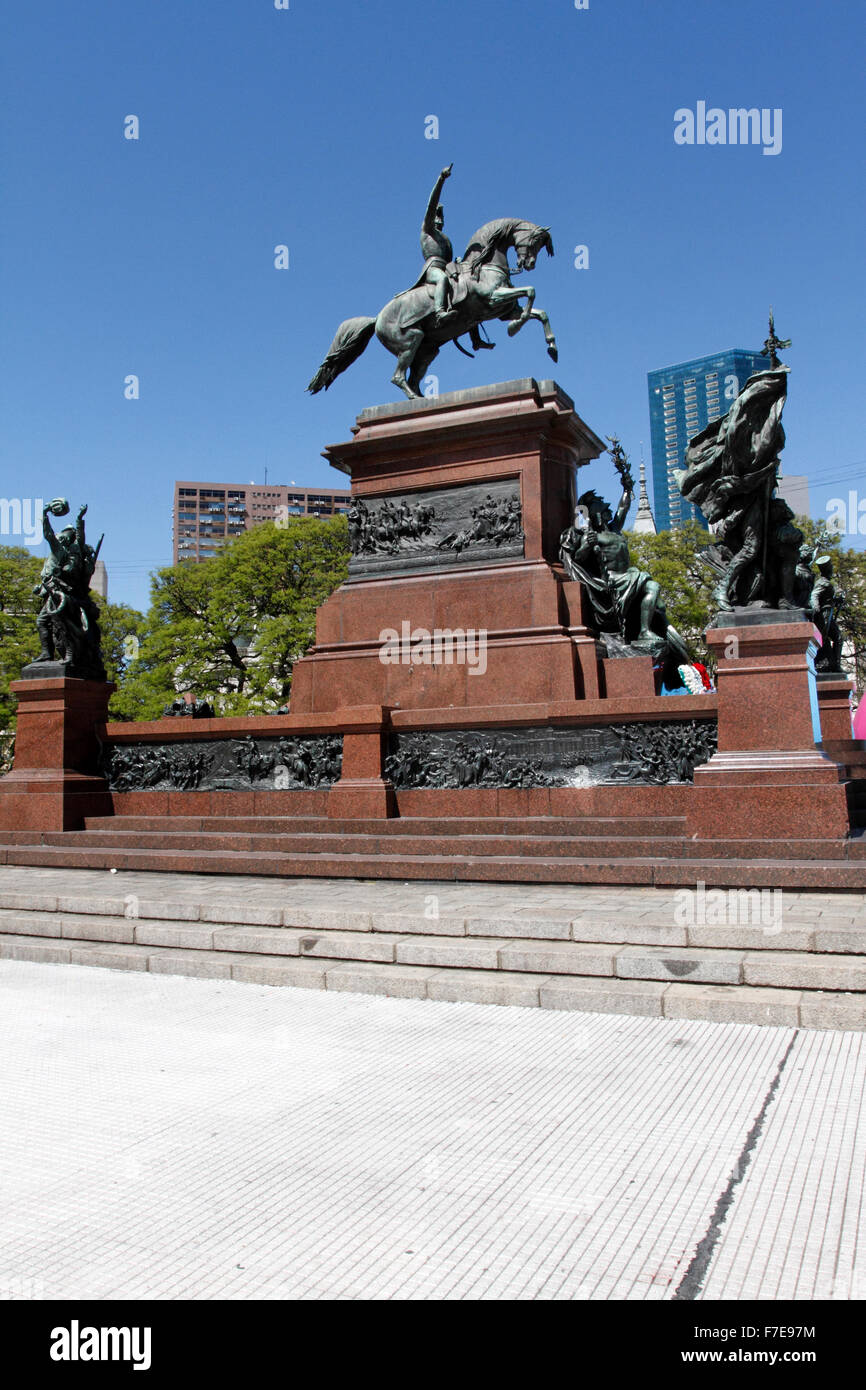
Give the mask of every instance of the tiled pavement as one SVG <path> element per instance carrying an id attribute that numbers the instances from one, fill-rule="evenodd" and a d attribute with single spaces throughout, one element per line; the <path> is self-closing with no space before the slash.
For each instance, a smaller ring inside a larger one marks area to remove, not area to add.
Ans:
<path id="1" fill-rule="evenodd" d="M 0 1294 L 8 1298 L 670 1299 L 679 1287 L 692 1298 L 862 1299 L 866 1274 L 862 1221 L 866 1136 L 857 1126 L 866 1070 L 865 1035 L 394 999 L 1 960 Z M 727 1190 L 734 1196 L 705 1267 L 695 1256 Z M 379 899 L 397 886 L 377 884 Z"/>

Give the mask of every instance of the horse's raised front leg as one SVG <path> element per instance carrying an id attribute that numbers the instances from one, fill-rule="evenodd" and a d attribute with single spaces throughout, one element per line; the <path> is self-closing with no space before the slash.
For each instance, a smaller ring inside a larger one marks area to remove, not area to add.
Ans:
<path id="1" fill-rule="evenodd" d="M 532 308 L 530 317 L 539 321 L 543 324 L 548 354 L 554 362 L 558 362 L 558 351 L 555 336 L 552 331 L 548 315 L 543 309 Z"/>
<path id="2" fill-rule="evenodd" d="M 509 336 L 514 336 L 529 320 L 533 313 L 533 308 L 536 292 L 532 286 L 523 286 L 520 292 L 526 295 L 526 303 L 522 310 L 516 313 L 514 319 L 508 326 L 507 332 Z"/>
<path id="3" fill-rule="evenodd" d="M 512 336 L 520 330 L 529 319 L 536 319 L 544 325 L 548 353 L 554 361 L 558 361 L 558 353 L 555 337 L 552 331 L 547 313 L 542 309 L 534 309 L 535 290 L 531 287 L 527 286 L 520 289 L 510 288 L 497 291 L 491 296 L 491 304 L 503 311 L 513 310 L 507 332 Z M 527 296 L 527 304 L 522 310 L 519 306 L 519 298 Z M 500 317 L 506 316 L 504 311 Z"/>

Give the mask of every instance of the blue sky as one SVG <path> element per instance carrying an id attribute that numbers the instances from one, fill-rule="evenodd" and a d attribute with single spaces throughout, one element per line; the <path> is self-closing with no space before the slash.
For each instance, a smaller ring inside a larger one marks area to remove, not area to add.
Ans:
<path id="1" fill-rule="evenodd" d="M 745 0 L 595 0 L 579 12 L 571 0 L 292 0 L 286 12 L 267 0 L 9 0 L 2 66 L 2 301 L 2 495 L 87 500 L 94 532 L 104 531 L 111 598 L 146 606 L 150 570 L 170 561 L 172 483 L 178 477 L 339 483 L 319 451 L 345 437 L 362 407 L 395 398 L 392 357 L 377 343 L 326 394 L 310 398 L 304 390 L 342 318 L 375 312 L 421 268 L 417 231 L 430 188 L 442 164 L 455 163 L 445 196 L 446 226 L 458 250 L 486 219 L 514 215 L 551 226 L 557 257 L 540 261 L 531 279 L 557 333 L 561 360 L 554 370 L 537 324 L 510 340 L 499 323 L 490 330 L 499 346 L 473 363 L 447 347 L 435 365 L 442 391 L 522 376 L 555 376 L 597 434 L 619 433 L 633 458 L 650 455 L 646 371 L 731 346 L 760 347 L 772 301 L 781 335 L 793 337 L 784 471 L 811 475 L 814 516 L 866 472 L 862 439 L 864 187 L 862 145 L 863 6 L 848 0 L 823 5 Z M 677 146 L 673 112 L 702 100 L 710 106 L 783 109 L 783 151 L 770 157 L 754 146 Z M 581 473 L 582 486 L 612 486 L 608 462 Z M 274 269 L 274 246 L 289 245 L 290 270 Z M 140 140 L 122 138 L 129 113 L 140 117 Z M 590 269 L 575 270 L 573 247 L 589 246 Z M 124 378 L 140 377 L 140 400 L 124 399 Z M 425 140 L 425 116 L 439 119 L 439 140 Z"/>

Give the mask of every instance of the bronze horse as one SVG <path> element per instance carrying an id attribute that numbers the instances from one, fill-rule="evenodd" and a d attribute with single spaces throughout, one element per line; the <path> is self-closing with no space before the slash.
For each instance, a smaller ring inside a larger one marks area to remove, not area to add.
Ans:
<path id="1" fill-rule="evenodd" d="M 361 316 L 346 320 L 339 327 L 327 355 L 309 385 L 311 394 L 326 388 L 361 355 L 374 333 L 398 361 L 392 380 L 411 400 L 422 396 L 420 385 L 442 346 L 466 333 L 476 331 L 480 323 L 498 319 L 508 323 L 508 336 L 514 336 L 531 318 L 543 323 L 548 355 L 557 362 L 557 347 L 546 311 L 534 308 L 535 292 L 532 286 L 514 287 L 510 275 L 534 268 L 541 248 L 554 255 L 549 228 L 516 219 L 499 219 L 483 225 L 472 238 L 462 259 L 448 268 L 455 285 L 450 308 L 444 315 L 436 312 L 430 286 L 421 283 L 389 300 L 375 319 Z M 518 257 L 515 269 L 510 268 L 507 251 L 514 247 Z"/>

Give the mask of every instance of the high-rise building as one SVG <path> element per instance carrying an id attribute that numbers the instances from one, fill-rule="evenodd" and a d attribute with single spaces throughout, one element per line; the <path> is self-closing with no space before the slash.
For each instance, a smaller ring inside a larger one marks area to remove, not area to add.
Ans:
<path id="1" fill-rule="evenodd" d="M 328 516 L 347 511 L 351 495 L 350 491 L 325 487 L 316 489 L 292 485 L 183 481 L 175 483 L 173 514 L 173 564 L 185 559 L 202 560 L 213 557 L 227 540 L 260 523 L 288 515 Z"/>
<path id="2" fill-rule="evenodd" d="M 762 353 L 736 349 L 648 372 L 655 521 L 659 530 L 676 529 L 692 518 L 706 524 L 700 511 L 682 497 L 673 477 L 673 469 L 684 467 L 684 457 L 689 441 L 710 423 L 726 413 L 751 375 L 769 369 L 771 359 Z"/>

